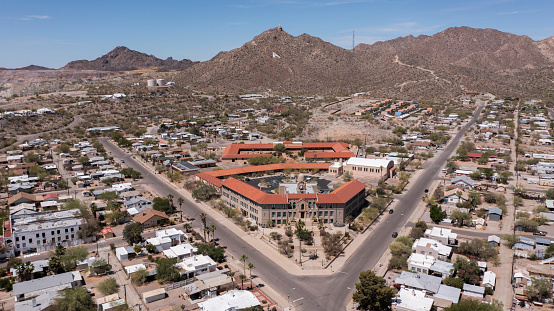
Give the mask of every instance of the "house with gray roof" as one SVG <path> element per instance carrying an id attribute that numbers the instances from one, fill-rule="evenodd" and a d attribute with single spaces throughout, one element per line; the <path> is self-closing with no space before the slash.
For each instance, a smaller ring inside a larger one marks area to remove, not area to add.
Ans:
<path id="1" fill-rule="evenodd" d="M 152 201 L 149 200 L 141 196 L 139 196 L 130 199 L 126 201 L 124 201 L 124 204 L 127 209 L 135 208 L 139 212 L 140 212 L 148 208 L 153 208 Z"/>
<path id="2" fill-rule="evenodd" d="M 488 244 L 493 247 L 497 247 L 500 246 L 501 238 L 495 235 L 490 235 L 492 236 L 489 236 L 487 240 L 488 240 Z"/>
<path id="3" fill-rule="evenodd" d="M 468 284 L 464 284 L 463 287 L 463 293 L 464 295 L 478 298 L 483 298 L 485 293 L 485 287 Z"/>
<path id="4" fill-rule="evenodd" d="M 513 249 L 520 250 L 534 250 L 535 246 L 535 240 L 522 236 L 521 235 L 519 241 L 514 244 Z"/>
<path id="5" fill-rule="evenodd" d="M 449 276 L 453 274 L 454 270 L 454 267 L 452 263 L 440 260 L 436 260 L 430 268 L 430 271 L 432 275 L 438 276 L 444 279 Z"/>
<path id="6" fill-rule="evenodd" d="M 451 180 L 451 184 L 464 188 L 472 188 L 475 186 L 475 182 L 469 177 L 464 175 L 460 175 L 460 176 L 453 177 Z"/>
<path id="7" fill-rule="evenodd" d="M 438 298 L 450 301 L 453 303 L 458 303 L 460 298 L 461 291 L 462 290 L 458 288 L 445 285 L 441 285 L 439 288 L 438 292 L 434 295 L 433 294 L 433 298 Z"/>
<path id="8" fill-rule="evenodd" d="M 400 285 L 404 285 L 405 287 L 414 289 L 423 290 L 430 294 L 434 294 L 438 292 L 442 279 L 439 277 L 423 274 L 402 271 L 401 275 L 395 279 L 395 283 Z"/>
<path id="9" fill-rule="evenodd" d="M 24 282 L 16 283 L 13 286 L 13 294 L 16 301 L 22 301 L 30 297 L 40 295 L 52 291 L 56 292 L 66 288 L 72 288 L 81 285 L 83 280 L 79 271 L 73 271 L 45 277 Z"/>
<path id="10" fill-rule="evenodd" d="M 488 211 L 490 221 L 499 221 L 502 219 L 502 215 L 503 213 L 501 209 L 496 207 L 490 207 Z"/>

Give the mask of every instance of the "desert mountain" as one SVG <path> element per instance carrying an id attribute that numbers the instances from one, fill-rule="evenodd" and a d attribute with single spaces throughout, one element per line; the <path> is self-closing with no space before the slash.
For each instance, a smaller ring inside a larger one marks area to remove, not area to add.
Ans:
<path id="1" fill-rule="evenodd" d="M 138 69 L 156 67 L 160 70 L 168 70 L 188 68 L 195 63 L 190 60 L 186 59 L 179 61 L 175 60 L 170 57 L 165 60 L 159 59 L 152 55 L 148 55 L 122 46 L 119 46 L 108 53 L 92 61 L 84 60 L 72 61 L 60 69 L 66 70 L 88 70 L 111 71 L 119 71 L 134 70 Z"/>
<path id="2" fill-rule="evenodd" d="M 185 69 L 180 76 L 180 81 L 195 87 L 244 92 L 273 90 L 282 92 L 336 94 L 370 90 L 374 96 L 427 98 L 455 96 L 464 90 L 487 91 L 502 94 L 538 96 L 552 94 L 554 50 L 554 37 L 537 42 L 526 36 L 520 36 L 491 29 L 478 29 L 466 27 L 450 28 L 431 36 L 409 36 L 372 44 L 359 44 L 354 51 L 344 49 L 306 34 L 295 37 L 277 27 L 264 32 L 239 48 L 226 52 L 221 52 L 210 60 Z"/>

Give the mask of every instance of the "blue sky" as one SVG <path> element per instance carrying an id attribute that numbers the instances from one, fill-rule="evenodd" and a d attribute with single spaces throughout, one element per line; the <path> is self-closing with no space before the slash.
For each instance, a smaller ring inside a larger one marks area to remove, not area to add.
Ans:
<path id="1" fill-rule="evenodd" d="M 131 1 L 123 0 L 99 1 L 43 1 L 22 1 L 2 1 L 0 13 L 0 38 L 2 45 L 0 52 L 0 67 L 14 68 L 34 64 L 58 68 L 73 60 L 83 59 L 92 60 L 120 45 L 162 58 L 172 57 L 176 59 L 208 60 L 219 52 L 239 47 L 267 29 L 281 25 L 285 31 L 295 36 L 306 33 L 346 48 L 352 48 L 352 31 L 356 31 L 356 44 L 387 40 L 402 36 L 423 34 L 431 35 L 453 26 L 468 26 L 478 28 L 492 28 L 521 35 L 526 35 L 537 41 L 554 35 L 554 26 L 551 15 L 554 10 L 554 0 L 480 0 L 462 1 L 440 0 L 230 0 Z"/>

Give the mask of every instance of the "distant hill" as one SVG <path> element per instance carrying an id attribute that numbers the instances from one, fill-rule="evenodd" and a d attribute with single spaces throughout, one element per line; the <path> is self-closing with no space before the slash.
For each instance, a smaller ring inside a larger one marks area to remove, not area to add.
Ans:
<path id="1" fill-rule="evenodd" d="M 157 67 L 160 71 L 184 69 L 191 66 L 196 62 L 186 59 L 179 61 L 172 59 L 171 57 L 163 60 L 151 55 L 132 50 L 126 47 L 119 46 L 108 53 L 92 61 L 82 60 L 73 61 L 59 69 L 66 70 L 87 70 L 110 71 L 123 71 Z"/>
<path id="2" fill-rule="evenodd" d="M 30 65 L 28 66 L 14 69 L 17 70 L 53 70 L 55 69 L 36 65 L 35 65 Z"/>
<path id="3" fill-rule="evenodd" d="M 209 61 L 199 63 L 183 70 L 178 80 L 194 87 L 242 92 L 258 92 L 270 90 L 293 93 L 345 94 L 362 91 L 371 91 L 374 96 L 422 98 L 450 97 L 460 94 L 463 90 L 488 91 L 498 94 L 530 96 L 552 95 L 554 76 L 552 68 L 554 58 L 554 36 L 538 42 L 526 36 L 520 36 L 491 29 L 478 29 L 467 27 L 449 28 L 432 36 L 409 36 L 372 44 L 359 44 L 353 51 L 344 49 L 315 37 L 305 34 L 295 37 L 277 27 L 264 32 L 239 48 L 226 52 L 221 52 Z"/>

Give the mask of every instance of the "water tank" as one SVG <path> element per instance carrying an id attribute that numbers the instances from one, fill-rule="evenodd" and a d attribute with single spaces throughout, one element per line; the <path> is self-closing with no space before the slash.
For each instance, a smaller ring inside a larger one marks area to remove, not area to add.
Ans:
<path id="1" fill-rule="evenodd" d="M 158 86 L 165 86 L 165 79 L 157 79 L 157 81 L 156 81 Z"/>
<path id="2" fill-rule="evenodd" d="M 147 86 L 150 87 L 155 87 L 156 85 L 156 80 L 152 79 L 151 79 L 147 81 Z"/>

